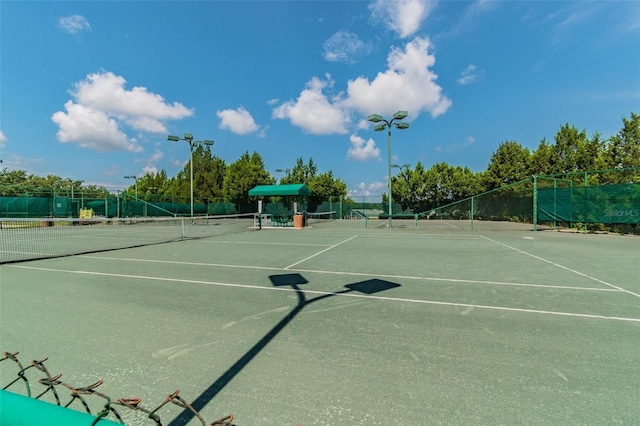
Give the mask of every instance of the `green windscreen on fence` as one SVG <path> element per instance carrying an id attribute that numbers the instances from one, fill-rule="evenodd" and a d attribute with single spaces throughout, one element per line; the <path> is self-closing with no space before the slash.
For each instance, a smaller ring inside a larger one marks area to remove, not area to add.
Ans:
<path id="1" fill-rule="evenodd" d="M 551 221 L 612 224 L 616 223 L 635 224 L 640 223 L 640 183 L 594 186 L 580 186 L 565 188 L 550 188 L 538 189 L 538 221 Z"/>

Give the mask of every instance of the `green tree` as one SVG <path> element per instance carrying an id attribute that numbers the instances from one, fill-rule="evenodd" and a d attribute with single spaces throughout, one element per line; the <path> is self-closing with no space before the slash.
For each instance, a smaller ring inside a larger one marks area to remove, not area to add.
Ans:
<path id="1" fill-rule="evenodd" d="M 347 187 L 345 182 L 339 179 L 334 178 L 332 171 L 328 171 L 315 176 L 308 181 L 308 186 L 312 194 L 311 199 L 312 200 L 319 203 L 332 197 L 345 197 L 347 193 Z"/>
<path id="2" fill-rule="evenodd" d="M 558 131 L 555 137 L 555 149 L 559 162 L 560 167 L 564 173 L 589 169 L 589 160 L 585 154 L 586 150 L 587 140 L 586 130 L 579 131 L 575 126 L 571 126 L 567 123 Z"/>
<path id="3" fill-rule="evenodd" d="M 640 167 L 640 115 L 632 112 L 629 119 L 623 117 L 623 128 L 615 135 L 610 138 L 606 145 L 606 158 L 605 163 L 607 168 L 633 168 Z M 635 171 L 631 170 L 610 176 L 612 183 L 617 183 L 637 181 L 640 177 L 640 171 Z"/>
<path id="4" fill-rule="evenodd" d="M 299 156 L 294 167 L 288 171 L 286 176 L 281 179 L 281 184 L 289 184 L 302 183 L 307 185 L 312 193 L 308 200 L 310 209 L 314 209 L 316 205 L 318 205 L 332 197 L 345 197 L 347 194 L 346 183 L 343 181 L 334 177 L 332 171 L 330 171 L 318 174 L 318 168 L 311 157 L 305 165 L 303 158 Z"/>
<path id="5" fill-rule="evenodd" d="M 169 191 L 169 181 L 165 170 L 161 170 L 157 172 L 149 172 L 139 178 L 137 183 L 138 187 L 138 197 L 150 201 L 171 201 L 170 197 L 165 196 Z M 126 191 L 130 192 L 132 188 L 131 187 Z"/>
<path id="6" fill-rule="evenodd" d="M 206 198 L 211 201 L 224 197 L 223 185 L 227 169 L 225 161 L 218 157 L 212 155 L 210 146 L 198 144 L 195 148 L 192 155 L 193 161 L 193 190 L 194 202 L 202 203 Z M 176 197 L 175 202 L 186 202 L 183 200 L 190 200 L 191 192 L 191 166 L 189 161 L 173 180 L 171 180 L 168 190 L 168 193 Z M 166 194 L 163 190 L 162 194 Z"/>
<path id="7" fill-rule="evenodd" d="M 258 185 L 265 185 L 272 184 L 276 181 L 266 170 L 261 156 L 255 151 L 250 156 L 247 150 L 237 161 L 228 166 L 224 180 L 223 191 L 224 197 L 228 200 L 237 204 L 240 208 L 249 204 L 249 200 L 248 191 Z"/>
<path id="8" fill-rule="evenodd" d="M 300 157 L 296 160 L 296 164 L 291 170 L 287 169 L 287 175 L 281 179 L 281 184 L 294 184 L 301 183 L 308 184 L 312 179 L 316 177 L 317 171 L 317 167 L 312 158 L 310 158 L 307 164 L 305 164 L 302 157 Z"/>
<path id="9" fill-rule="evenodd" d="M 559 157 L 555 148 L 551 143 L 550 145 L 544 137 L 541 141 L 536 150 L 531 154 L 530 171 L 531 175 L 551 175 L 561 173 L 563 172 Z"/>
<path id="10" fill-rule="evenodd" d="M 514 141 L 504 141 L 498 148 L 491 157 L 488 168 L 484 176 L 486 180 L 487 189 L 493 189 L 525 179 L 530 176 L 531 164 L 532 159 L 529 150 L 518 143 Z"/>

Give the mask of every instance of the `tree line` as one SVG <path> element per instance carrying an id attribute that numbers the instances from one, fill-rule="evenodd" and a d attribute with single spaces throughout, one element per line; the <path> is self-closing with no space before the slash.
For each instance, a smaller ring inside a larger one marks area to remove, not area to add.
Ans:
<path id="1" fill-rule="evenodd" d="M 630 118 L 623 118 L 623 127 L 619 132 L 605 140 L 598 132 L 589 137 L 586 132 L 567 123 L 558 130 L 552 143 L 543 138 L 536 149 L 531 151 L 516 141 L 510 140 L 501 143 L 490 159 L 487 169 L 481 172 L 472 172 L 468 167 L 452 166 L 444 162 L 435 164 L 427 170 L 420 161 L 413 169 L 404 166 L 398 175 L 392 177 L 392 200 L 402 205 L 403 209 L 418 213 L 530 178 L 535 175 L 551 175 L 573 180 L 578 184 L 584 184 L 584 175 L 575 172 L 582 171 L 602 171 L 587 174 L 588 185 L 599 185 L 636 182 L 640 182 L 640 116 L 632 112 Z"/>
<path id="2" fill-rule="evenodd" d="M 619 169 L 624 172 L 588 174 L 589 185 L 598 185 L 640 181 L 640 116 L 632 112 L 629 118 L 623 118 L 623 126 L 619 132 L 607 139 L 596 133 L 591 136 L 567 123 L 558 130 L 553 141 L 541 140 L 537 148 L 531 151 L 516 141 L 508 140 L 501 143 L 491 157 L 487 169 L 480 172 L 473 172 L 468 167 L 452 166 L 444 162 L 434 164 L 427 170 L 420 161 L 413 168 L 404 166 L 397 175 L 391 177 L 393 201 L 401 204 L 404 210 L 422 212 L 528 178 L 534 175 L 563 175 L 583 179 L 571 173 L 577 171 Z M 194 198 L 199 203 L 224 201 L 244 205 L 249 203 L 248 191 L 256 185 L 275 184 L 278 180 L 267 171 L 260 153 L 247 151 L 229 165 L 221 158 L 213 155 L 209 146 L 199 145 L 193 150 Z M 29 174 L 23 170 L 9 170 L 5 167 L 0 173 L 0 188 L 4 196 L 34 195 L 52 191 L 81 194 L 87 198 L 103 198 L 109 195 L 109 189 L 94 185 L 83 185 L 82 181 L 51 175 L 44 177 Z M 164 169 L 156 173 L 146 173 L 124 191 L 131 195 L 137 193 L 137 198 L 155 201 L 190 202 L 190 165 L 188 162 L 176 177 L 168 177 Z M 312 157 L 306 162 L 299 157 L 295 165 L 280 172 L 285 174 L 279 180 L 281 184 L 306 183 L 313 194 L 312 202 L 320 202 L 331 197 L 342 197 L 348 202 L 346 182 L 333 176 L 332 171 L 320 172 Z M 388 194 L 383 194 L 383 202 L 387 201 Z"/>

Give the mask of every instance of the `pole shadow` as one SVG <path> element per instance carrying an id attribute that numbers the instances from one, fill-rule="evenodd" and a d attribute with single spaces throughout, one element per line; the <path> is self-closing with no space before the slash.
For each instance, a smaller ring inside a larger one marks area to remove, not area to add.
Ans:
<path id="1" fill-rule="evenodd" d="M 250 363 L 252 359 L 256 356 L 306 307 L 311 304 L 332 297 L 353 292 L 357 292 L 369 295 L 399 287 L 399 284 L 379 279 L 371 279 L 346 285 L 344 290 L 321 295 L 308 300 L 300 286 L 310 282 L 297 272 L 292 274 L 270 275 L 269 278 L 272 284 L 277 287 L 289 286 L 296 291 L 298 299 L 297 305 L 253 346 L 190 404 L 197 411 L 202 410 L 225 386 L 229 384 L 238 373 Z M 194 418 L 194 413 L 186 408 L 174 419 L 168 425 L 175 426 L 184 425 Z"/>

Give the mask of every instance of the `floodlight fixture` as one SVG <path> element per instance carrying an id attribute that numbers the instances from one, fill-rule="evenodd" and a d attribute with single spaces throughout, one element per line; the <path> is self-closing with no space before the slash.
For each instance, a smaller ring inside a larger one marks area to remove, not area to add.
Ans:
<path id="1" fill-rule="evenodd" d="M 403 122 L 398 122 L 400 123 L 395 123 L 396 128 L 401 129 L 406 129 L 410 127 L 409 123 Z"/>
<path id="2" fill-rule="evenodd" d="M 172 135 L 168 135 L 167 138 L 167 140 L 172 141 L 176 141 L 176 142 L 180 140 L 181 139 L 177 136 Z"/>
<path id="3" fill-rule="evenodd" d="M 386 124 L 378 123 L 380 124 L 376 124 L 373 128 L 374 131 L 380 131 L 384 130 L 387 126 Z"/>
<path id="4" fill-rule="evenodd" d="M 371 122 L 377 123 L 383 120 L 383 117 L 380 115 L 376 114 L 372 114 L 368 116 L 367 120 Z"/>
<path id="5" fill-rule="evenodd" d="M 204 140 L 203 139 L 202 144 L 209 146 L 210 146 L 214 145 L 214 141 L 210 140 Z"/>
<path id="6" fill-rule="evenodd" d="M 138 177 L 134 175 L 127 175 L 129 176 L 124 176 L 125 179 L 134 179 L 135 181 L 134 187 L 135 189 L 135 196 L 137 200 L 138 194 Z"/>
<path id="7" fill-rule="evenodd" d="M 393 168 L 398 168 L 400 169 L 409 168 L 411 165 L 407 163 L 407 164 L 400 165 L 394 164 L 390 166 Z"/>
<path id="8" fill-rule="evenodd" d="M 184 139 L 188 140 L 192 140 L 193 138 L 193 134 L 189 133 L 184 133 Z"/>
<path id="9" fill-rule="evenodd" d="M 396 120 L 401 120 L 407 117 L 408 116 L 408 112 L 406 111 L 398 111 L 393 115 L 393 119 Z"/>

